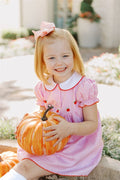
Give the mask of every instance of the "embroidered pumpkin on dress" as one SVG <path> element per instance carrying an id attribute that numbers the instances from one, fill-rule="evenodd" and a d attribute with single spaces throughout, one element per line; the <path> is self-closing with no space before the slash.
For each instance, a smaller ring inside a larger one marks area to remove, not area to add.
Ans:
<path id="1" fill-rule="evenodd" d="M 18 143 L 22 149 L 23 148 L 26 151 L 31 154 L 40 155 L 45 155 L 43 154 L 49 155 L 59 151 L 62 150 L 68 141 L 69 139 L 69 137 L 64 138 L 59 144 L 54 147 L 53 146 L 57 140 L 57 139 L 47 142 L 46 143 L 46 138 L 48 137 L 43 137 L 43 127 L 47 127 L 49 126 L 58 124 L 59 122 L 51 117 L 51 114 L 53 118 L 54 114 L 56 116 L 61 116 L 49 110 L 53 108 L 53 106 L 49 105 L 47 111 L 43 110 L 39 112 L 35 112 L 32 114 L 27 114 L 25 115 L 20 123 L 17 128 L 16 135 Z M 48 130 L 47 132 L 49 132 Z"/>
<path id="2" fill-rule="evenodd" d="M 17 158 L 17 153 L 15 153 L 11 151 L 7 151 L 0 154 L 0 177 L 2 177 L 4 175 L 12 168 L 19 162 Z"/>

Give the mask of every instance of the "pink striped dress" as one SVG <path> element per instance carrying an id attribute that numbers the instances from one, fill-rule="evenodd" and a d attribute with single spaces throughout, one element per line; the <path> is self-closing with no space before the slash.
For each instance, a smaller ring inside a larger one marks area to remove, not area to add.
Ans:
<path id="1" fill-rule="evenodd" d="M 39 156 L 33 155 L 26 152 L 22 149 L 18 147 L 18 156 L 19 160 L 26 159 L 26 158 L 35 162 L 39 166 L 44 169 L 55 174 L 70 176 L 87 176 L 98 164 L 101 158 L 103 146 L 102 137 L 101 124 L 100 117 L 98 111 L 98 127 L 96 131 L 90 135 L 84 136 L 80 136 L 72 135 L 69 140 L 65 147 L 61 151 L 51 155 L 47 155 Z M 52 78 L 49 80 L 52 85 L 44 85 L 41 81 L 36 85 L 35 90 L 35 94 L 37 98 L 37 105 L 46 107 L 51 103 L 54 107 L 53 111 L 63 116 L 67 121 L 75 123 L 82 122 L 83 120 L 83 107 L 92 105 L 99 102 L 99 100 L 97 97 L 98 92 L 96 84 L 94 80 L 89 79 L 85 77 L 81 77 L 76 71 L 69 79 L 62 83 L 58 84 L 55 83 Z"/>

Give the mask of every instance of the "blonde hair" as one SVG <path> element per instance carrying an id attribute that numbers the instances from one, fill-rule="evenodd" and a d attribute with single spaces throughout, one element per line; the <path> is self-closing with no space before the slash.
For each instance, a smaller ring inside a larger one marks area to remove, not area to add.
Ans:
<path id="1" fill-rule="evenodd" d="M 47 71 L 43 56 L 44 56 L 43 52 L 45 44 L 51 42 L 51 40 L 55 40 L 57 37 L 58 39 L 62 38 L 66 39 L 69 43 L 72 51 L 73 53 L 74 64 L 74 68 L 73 69 L 77 72 L 83 76 L 85 75 L 84 68 L 84 66 L 82 58 L 80 54 L 78 46 L 75 40 L 71 34 L 68 30 L 56 28 L 55 31 L 52 32 L 46 36 L 42 37 L 39 37 L 36 42 L 35 49 L 34 66 L 35 64 L 35 72 L 38 78 L 44 82 L 46 84 L 48 83 L 47 80 L 49 76 L 49 73 Z"/>

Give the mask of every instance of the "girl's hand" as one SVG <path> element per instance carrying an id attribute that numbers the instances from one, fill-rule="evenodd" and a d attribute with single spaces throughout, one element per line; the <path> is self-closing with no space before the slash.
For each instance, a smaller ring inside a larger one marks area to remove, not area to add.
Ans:
<path id="1" fill-rule="evenodd" d="M 45 137 L 50 137 L 46 139 L 47 142 L 50 141 L 57 139 L 58 139 L 54 145 L 54 147 L 63 139 L 66 137 L 68 137 L 71 133 L 70 134 L 71 130 L 71 124 L 73 123 L 70 123 L 63 118 L 58 116 L 53 116 L 53 118 L 57 120 L 58 122 L 59 120 L 59 124 L 51 126 L 50 126 L 42 129 L 45 131 L 51 131 L 47 133 L 43 133 L 44 138 Z"/>

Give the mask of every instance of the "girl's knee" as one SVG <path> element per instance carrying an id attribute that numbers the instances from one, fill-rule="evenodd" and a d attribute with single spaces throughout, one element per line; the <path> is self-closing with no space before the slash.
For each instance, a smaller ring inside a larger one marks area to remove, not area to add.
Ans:
<path id="1" fill-rule="evenodd" d="M 32 179 L 36 179 L 38 177 L 47 176 L 45 175 L 50 175 L 51 173 L 41 168 L 32 161 L 27 159 L 20 161 L 14 168 L 14 170 L 21 174 L 22 175 L 28 180 Z"/>
<path id="2" fill-rule="evenodd" d="M 34 162 L 29 161 L 31 160 L 26 159 L 21 161 L 14 167 L 15 172 L 16 171 L 25 177 L 28 178 L 29 175 L 32 167 L 32 163 Z"/>

